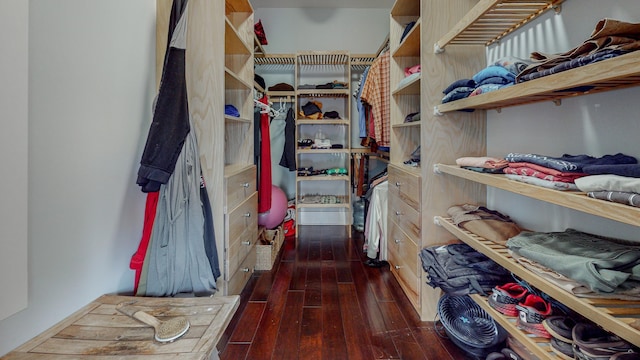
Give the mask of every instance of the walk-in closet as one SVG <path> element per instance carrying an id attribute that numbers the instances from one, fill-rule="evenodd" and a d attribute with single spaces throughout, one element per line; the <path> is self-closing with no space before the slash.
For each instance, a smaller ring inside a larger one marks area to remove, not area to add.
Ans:
<path id="1" fill-rule="evenodd" d="M 418 359 L 431 360 L 640 359 L 640 146 L 636 136 L 640 133 L 640 3 L 636 0 L 189 0 L 38 1 L 1 0 L 0 33 L 6 44 L 0 72 L 6 85 L 0 97 L 3 125 L 4 199 L 0 224 L 0 359 L 161 359 L 178 356 L 193 359 Z M 181 329 L 162 327 L 174 321 Z"/>

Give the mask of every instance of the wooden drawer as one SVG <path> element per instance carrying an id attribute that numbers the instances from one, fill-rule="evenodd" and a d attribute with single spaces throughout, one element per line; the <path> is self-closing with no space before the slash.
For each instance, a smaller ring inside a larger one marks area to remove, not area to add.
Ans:
<path id="1" fill-rule="evenodd" d="M 237 173 L 225 178 L 226 204 L 226 213 L 233 211 L 237 206 L 250 196 L 257 190 L 256 179 L 256 167 L 252 166 L 243 171 Z M 213 189 L 209 191 L 216 191 Z"/>
<path id="2" fill-rule="evenodd" d="M 419 257 L 419 248 L 413 240 L 405 233 L 401 229 L 394 221 L 389 221 L 389 237 L 387 242 L 388 252 L 388 261 L 390 264 L 390 268 L 403 289 L 405 293 L 416 309 L 419 309 L 421 305 L 420 300 L 420 291 L 421 271 Z"/>
<path id="3" fill-rule="evenodd" d="M 390 194 L 388 197 L 388 221 L 395 221 L 401 229 L 402 229 L 413 239 L 415 243 L 420 243 L 419 239 L 421 239 L 421 213 L 403 201 L 399 197 Z"/>
<path id="4" fill-rule="evenodd" d="M 253 192 L 255 193 L 234 209 L 231 213 L 227 215 L 225 236 L 226 236 L 227 259 L 226 264 L 225 279 L 229 279 L 236 271 L 245 258 L 254 247 L 258 237 L 257 210 L 257 192 Z"/>
<path id="5" fill-rule="evenodd" d="M 391 196 L 395 196 L 413 208 L 417 211 L 421 211 L 421 176 L 407 172 L 392 165 L 388 167 L 389 195 Z"/>
<path id="6" fill-rule="evenodd" d="M 235 273 L 232 274 L 227 286 L 227 295 L 237 295 L 241 293 L 247 282 L 250 278 L 255 270 L 256 258 L 256 254 L 255 247 L 252 247 L 251 250 L 244 260 L 240 265 Z"/>

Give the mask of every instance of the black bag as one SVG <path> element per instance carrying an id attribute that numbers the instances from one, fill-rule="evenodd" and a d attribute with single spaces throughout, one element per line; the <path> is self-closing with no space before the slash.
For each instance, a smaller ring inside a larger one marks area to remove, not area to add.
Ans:
<path id="1" fill-rule="evenodd" d="M 464 295 L 477 293 L 487 296 L 496 285 L 501 285 L 512 280 L 510 272 L 505 269 L 481 253 L 464 243 L 428 247 L 421 250 L 420 255 L 423 269 L 427 272 L 428 276 L 427 284 L 435 288 L 439 287 L 449 295 Z"/>

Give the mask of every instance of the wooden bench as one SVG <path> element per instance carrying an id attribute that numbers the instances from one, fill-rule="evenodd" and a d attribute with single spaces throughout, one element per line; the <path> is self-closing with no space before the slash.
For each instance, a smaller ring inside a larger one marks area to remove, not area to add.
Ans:
<path id="1" fill-rule="evenodd" d="M 160 360 L 167 359 L 202 360 L 219 359 L 215 347 L 239 305 L 239 296 L 172 298 L 161 298 L 103 295 L 97 299 L 39 335 L 4 356 L 1 360 L 35 359 L 62 360 L 83 359 L 94 360 L 113 359 L 140 360 L 149 359 Z M 154 340 L 154 329 L 115 310 L 118 303 L 135 301 L 133 305 L 162 320 L 176 316 L 186 316 L 191 326 L 186 334 L 171 343 L 160 343 Z"/>

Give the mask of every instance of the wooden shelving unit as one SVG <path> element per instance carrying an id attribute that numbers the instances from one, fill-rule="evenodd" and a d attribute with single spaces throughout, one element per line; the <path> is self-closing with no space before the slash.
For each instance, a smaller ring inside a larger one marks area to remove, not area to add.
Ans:
<path id="1" fill-rule="evenodd" d="M 350 129 L 351 101 L 350 97 L 351 55 L 345 51 L 303 51 L 296 54 L 295 59 L 296 132 L 296 144 L 301 138 L 315 140 L 317 134 L 321 133 L 333 144 L 341 144 L 342 148 L 317 149 L 304 147 L 296 147 L 296 160 L 298 168 L 312 167 L 316 170 L 339 168 L 349 169 L 351 144 Z M 350 226 L 352 221 L 350 181 L 350 175 L 326 175 L 298 176 L 296 178 L 296 236 L 300 235 L 299 226 L 310 225 L 341 225 Z M 336 111 L 341 118 L 335 119 L 310 119 L 301 114 L 304 105 L 312 101 L 323 103 L 321 112 Z M 304 200 L 313 195 L 332 197 L 341 201 L 332 203 L 309 203 Z M 318 88 L 307 89 L 302 85 L 325 85 L 334 81 L 346 83 L 346 88 L 317 89 Z"/>
<path id="2" fill-rule="evenodd" d="M 640 320 L 637 315 L 640 307 L 640 301 L 631 301 L 579 298 L 558 287 L 551 282 L 527 270 L 509 255 L 508 249 L 504 246 L 478 236 L 456 226 L 450 219 L 443 217 L 436 217 L 435 221 L 456 237 L 510 271 L 530 284 L 587 318 L 637 346 L 640 346 Z M 511 329 L 513 333 L 519 333 L 519 329 Z M 483 305 L 484 300 L 479 300 L 479 304 Z"/>
<path id="3" fill-rule="evenodd" d="M 590 198 L 583 193 L 572 191 L 558 191 L 511 180 L 502 175 L 477 173 L 451 164 L 460 156 L 486 156 L 486 110 L 546 101 L 558 103 L 565 98 L 621 89 L 640 85 L 640 51 L 517 84 L 492 92 L 447 103 L 441 104 L 442 90 L 454 81 L 486 67 L 485 47 L 497 41 L 547 11 L 559 11 L 563 1 L 546 0 L 520 1 L 481 0 L 469 8 L 465 8 L 470 2 L 433 0 L 421 2 L 421 44 L 434 44 L 435 51 L 421 51 L 423 70 L 428 68 L 430 81 L 421 81 L 420 90 L 422 115 L 420 129 L 422 149 L 421 191 L 422 247 L 449 243 L 452 235 L 483 253 L 532 285 L 607 330 L 636 345 L 640 345 L 640 302 L 632 301 L 578 298 L 524 268 L 513 259 L 505 247 L 474 235 L 456 226 L 449 220 L 440 216 L 453 204 L 486 202 L 486 187 L 490 186 L 563 207 L 634 226 L 640 226 L 640 209 L 631 206 Z M 558 359 L 550 350 L 548 342 L 533 338 L 517 329 L 511 320 L 492 310 L 481 296 L 472 297 L 515 337 L 542 359 Z M 422 285 L 420 313 L 424 321 L 429 319 L 439 295 Z M 392 134 L 401 134 L 416 129 L 397 122 L 392 122 Z M 404 88 L 392 92 L 391 99 L 407 96 Z M 406 16 L 406 12 L 395 9 L 396 13 Z M 399 1 L 395 4 L 407 4 L 409 0 Z M 392 149 L 392 164 L 396 150 Z M 476 110 L 472 112 L 463 112 L 458 110 Z M 400 137 L 393 143 L 398 145 Z"/>

